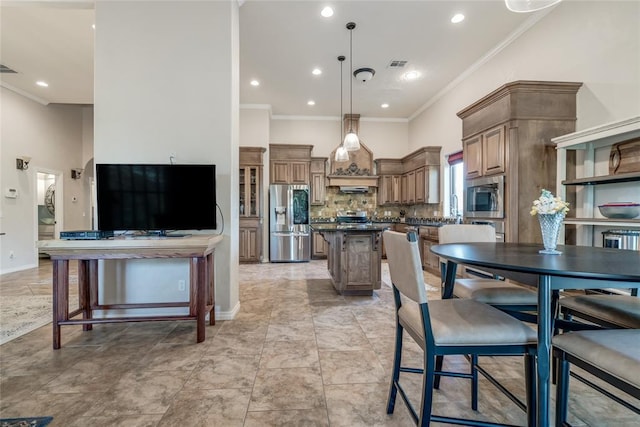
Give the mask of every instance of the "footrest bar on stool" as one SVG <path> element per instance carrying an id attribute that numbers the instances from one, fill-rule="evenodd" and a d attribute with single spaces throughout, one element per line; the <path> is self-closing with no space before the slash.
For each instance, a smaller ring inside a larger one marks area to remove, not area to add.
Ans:
<path id="1" fill-rule="evenodd" d="M 521 427 L 516 425 L 495 423 L 465 419 L 445 417 L 435 415 L 431 415 L 431 421 L 434 422 L 445 423 L 450 424 L 470 426 L 479 427 Z"/>
<path id="2" fill-rule="evenodd" d="M 596 390 L 597 391 L 637 414 L 640 414 L 640 408 L 637 407 L 606 390 L 598 385 L 576 373 L 572 371 L 569 373 L 572 377 Z"/>
<path id="3" fill-rule="evenodd" d="M 520 399 L 507 389 L 482 367 L 476 364 L 476 369 L 492 384 L 497 388 L 515 404 L 522 410 L 526 412 L 527 410 L 526 404 L 521 401 Z"/>

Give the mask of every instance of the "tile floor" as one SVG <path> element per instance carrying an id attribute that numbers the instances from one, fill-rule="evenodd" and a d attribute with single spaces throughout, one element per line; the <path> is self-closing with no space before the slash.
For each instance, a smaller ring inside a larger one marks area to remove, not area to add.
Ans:
<path id="1" fill-rule="evenodd" d="M 386 285 L 372 297 L 340 297 L 333 290 L 326 269 L 326 260 L 308 263 L 243 265 L 240 271 L 240 310 L 236 319 L 207 327 L 207 341 L 196 345 L 194 322 L 167 322 L 96 325 L 92 332 L 82 332 L 80 327 L 63 327 L 63 349 L 54 352 L 51 347 L 50 324 L 0 346 L 0 417 L 53 415 L 52 426 L 225 426 L 410 426 L 412 421 L 400 399 L 393 416 L 385 413 L 394 331 L 392 290 Z M 524 425 L 526 419 L 520 410 L 485 381 L 481 381 L 480 409 L 476 414 L 469 409 L 468 381 L 445 378 L 434 396 L 436 412 Z M 574 381 L 569 420 L 577 426 L 640 426 L 640 417 Z M 51 264 L 44 260 L 40 268 L 1 276 L 0 295 L 37 295 L 50 291 Z M 520 358 L 488 359 L 482 363 L 508 386 L 523 396 L 522 365 Z M 405 357 L 420 366 L 421 350 L 408 339 Z M 419 398 L 420 378 L 410 374 L 406 389 Z M 453 357 L 445 359 L 449 369 L 468 369 L 464 359 Z M 436 286 L 438 278 L 425 273 L 426 282 Z M 430 291 L 430 297 L 438 298 L 438 291 Z"/>

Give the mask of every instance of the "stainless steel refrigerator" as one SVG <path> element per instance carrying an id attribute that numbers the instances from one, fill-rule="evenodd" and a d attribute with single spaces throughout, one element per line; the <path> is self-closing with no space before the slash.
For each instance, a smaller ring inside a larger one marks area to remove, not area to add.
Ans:
<path id="1" fill-rule="evenodd" d="M 309 185 L 302 185 L 272 184 L 269 192 L 270 202 L 269 206 L 270 234 L 270 262 L 302 262 L 309 261 L 311 256 L 311 243 L 309 203 Z"/>

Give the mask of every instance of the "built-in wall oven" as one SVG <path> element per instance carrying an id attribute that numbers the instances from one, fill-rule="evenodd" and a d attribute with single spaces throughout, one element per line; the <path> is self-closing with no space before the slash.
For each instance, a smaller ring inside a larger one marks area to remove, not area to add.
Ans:
<path id="1" fill-rule="evenodd" d="M 464 216 L 467 218 L 504 218 L 504 175 L 496 176 L 478 178 L 466 181 L 466 185 L 464 207 Z"/>

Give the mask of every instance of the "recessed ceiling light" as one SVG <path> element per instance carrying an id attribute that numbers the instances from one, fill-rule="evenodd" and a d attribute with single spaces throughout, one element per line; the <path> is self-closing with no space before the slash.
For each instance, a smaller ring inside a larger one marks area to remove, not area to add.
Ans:
<path id="1" fill-rule="evenodd" d="M 383 103 L 382 105 L 381 103 L 381 108 L 384 108 L 385 109 L 389 107 L 389 104 L 387 103 Z"/>
<path id="2" fill-rule="evenodd" d="M 92 28 L 95 29 L 96 28 L 95 24 L 92 24 Z"/>
<path id="3" fill-rule="evenodd" d="M 257 80 L 253 80 L 249 83 L 253 86 L 259 86 L 260 84 L 261 83 Z"/>
<path id="4" fill-rule="evenodd" d="M 316 105 L 315 104 L 315 101 L 311 100 L 310 99 L 307 103 L 307 105 L 312 106 Z"/>
<path id="5" fill-rule="evenodd" d="M 38 81 L 35 83 L 39 86 L 43 87 L 47 87 L 49 86 L 48 83 L 47 83 L 43 81 Z"/>
<path id="6" fill-rule="evenodd" d="M 334 12 L 333 8 L 332 8 L 328 6 L 324 8 L 323 8 L 320 15 L 326 18 L 333 16 Z"/>
<path id="7" fill-rule="evenodd" d="M 320 75 L 322 74 L 322 70 L 318 68 L 314 68 L 316 69 L 313 69 L 312 74 L 315 75 Z"/>
<path id="8" fill-rule="evenodd" d="M 410 81 L 415 80 L 419 78 L 421 74 L 417 71 L 409 71 L 402 75 L 404 80 L 408 80 Z"/>
<path id="9" fill-rule="evenodd" d="M 451 18 L 451 22 L 454 23 L 458 23 L 462 22 L 465 18 L 465 17 L 463 14 L 459 13 L 457 14 L 456 14 Z"/>

